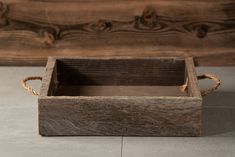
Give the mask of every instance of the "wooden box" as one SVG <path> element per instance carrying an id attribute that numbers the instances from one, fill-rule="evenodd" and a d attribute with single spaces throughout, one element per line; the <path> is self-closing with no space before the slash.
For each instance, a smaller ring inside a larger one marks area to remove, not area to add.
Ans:
<path id="1" fill-rule="evenodd" d="M 176 58 L 156 58 L 152 57 L 136 58 L 125 57 L 113 58 L 92 58 L 70 57 L 50 57 L 48 61 L 39 99 L 39 131 L 41 135 L 47 136 L 70 135 L 85 135 L 142 136 L 201 136 L 202 97 L 199 90 L 193 62 L 191 58 L 184 59 Z M 186 91 L 182 91 L 181 88 L 185 83 L 187 79 L 188 87 Z"/>

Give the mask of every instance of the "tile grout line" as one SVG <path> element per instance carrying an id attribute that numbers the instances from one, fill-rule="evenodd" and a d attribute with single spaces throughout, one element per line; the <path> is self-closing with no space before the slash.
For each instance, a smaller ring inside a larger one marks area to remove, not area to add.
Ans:
<path id="1" fill-rule="evenodd" d="M 121 146 L 121 157 L 123 156 L 123 137 L 122 135 Z"/>

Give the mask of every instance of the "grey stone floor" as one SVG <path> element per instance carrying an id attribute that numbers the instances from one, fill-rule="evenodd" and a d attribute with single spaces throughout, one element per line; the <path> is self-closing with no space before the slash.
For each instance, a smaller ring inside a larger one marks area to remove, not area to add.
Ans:
<path id="1" fill-rule="evenodd" d="M 203 137 L 196 138 L 150 137 L 41 137 L 38 133 L 37 110 L 37 98 L 30 95 L 23 90 L 20 85 L 20 80 L 27 76 L 43 74 L 43 67 L 0 67 L 0 157 L 79 157 L 134 157 L 155 157 L 159 156 L 164 157 L 201 157 L 205 156 L 218 157 L 235 157 L 235 67 L 223 68 L 197 68 L 198 74 L 206 72 L 210 72 L 220 76 L 223 83 L 221 88 L 216 92 L 211 95 L 204 98 L 203 113 Z M 204 81 L 199 83 L 201 87 L 205 88 L 212 84 L 208 81 Z M 32 84 L 38 89 L 40 88 L 40 82 L 36 82 Z"/>

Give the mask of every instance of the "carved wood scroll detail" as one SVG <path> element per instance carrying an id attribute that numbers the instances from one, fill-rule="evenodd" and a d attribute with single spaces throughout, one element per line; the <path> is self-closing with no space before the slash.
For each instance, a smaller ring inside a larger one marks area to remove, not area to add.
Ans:
<path id="1" fill-rule="evenodd" d="M 56 24 L 40 23 L 32 21 L 21 21 L 13 19 L 8 18 L 7 15 L 10 10 L 6 3 L 0 2 L 0 30 L 22 30 L 31 31 L 38 34 L 37 41 L 44 43 L 46 45 L 53 45 L 57 39 L 58 41 L 69 34 L 84 31 L 84 32 L 103 33 L 107 33 L 119 31 L 122 29 L 122 31 L 160 31 L 158 30 L 167 31 L 172 31 L 183 32 L 187 31 L 190 33 L 195 32 L 196 37 L 201 38 L 205 38 L 210 31 L 210 24 L 217 25 L 221 27 L 221 29 L 226 29 L 227 26 L 221 23 L 217 23 L 209 22 L 205 24 L 195 23 L 191 23 L 182 25 L 181 27 L 177 26 L 178 21 L 173 21 L 168 18 L 157 15 L 157 11 L 151 6 L 147 6 L 144 10 L 141 16 L 135 16 L 132 20 L 128 21 L 119 21 L 105 20 L 101 19 L 96 22 L 76 24 L 77 25 L 62 25 Z M 220 31 L 219 29 L 212 31 Z M 172 22 L 175 25 L 171 26 Z M 235 23 L 233 23 L 234 28 L 235 27 Z"/>
<path id="2" fill-rule="evenodd" d="M 169 35 L 173 33 L 178 34 L 182 33 L 188 35 L 193 35 L 200 40 L 201 39 L 208 37 L 209 34 L 217 34 L 229 32 L 235 32 L 235 24 L 234 19 L 226 20 L 221 20 L 213 21 L 215 20 L 202 21 L 198 20 L 182 19 L 177 17 L 175 18 L 164 16 L 160 16 L 157 11 L 153 6 L 146 6 L 141 14 L 134 17 L 128 21 L 121 21 L 102 19 L 85 23 L 75 24 L 60 24 L 41 22 L 30 20 L 22 20 L 8 16 L 8 15 L 11 10 L 11 6 L 3 2 L 0 2 L 0 32 L 7 31 L 24 31 L 31 32 L 36 34 L 36 40 L 35 35 L 33 40 L 42 43 L 46 46 L 53 46 L 56 41 L 66 39 L 67 36 L 74 36 L 71 38 L 79 38 L 80 33 L 94 33 L 96 34 L 125 32 L 130 33 L 155 33 L 151 37 L 155 35 L 162 34 Z M 227 12 L 230 10 L 226 10 Z"/>
<path id="3" fill-rule="evenodd" d="M 144 10 L 142 15 L 140 19 L 141 23 L 145 26 L 146 26 L 150 28 L 152 28 L 156 27 L 157 23 L 157 16 L 156 11 L 153 7 L 149 6 L 144 9 L 146 10 Z"/>

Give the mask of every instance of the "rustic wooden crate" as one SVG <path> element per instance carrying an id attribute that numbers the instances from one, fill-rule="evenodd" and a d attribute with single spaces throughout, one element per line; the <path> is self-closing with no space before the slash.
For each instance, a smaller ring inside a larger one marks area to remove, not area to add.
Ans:
<path id="1" fill-rule="evenodd" d="M 201 130 L 202 99 L 198 85 L 192 58 L 183 59 L 177 58 L 156 58 L 152 57 L 138 58 L 123 57 L 117 58 L 98 58 L 64 57 L 50 57 L 48 61 L 39 99 L 39 131 L 41 135 L 47 136 L 70 135 L 103 135 L 144 136 L 201 136 Z M 183 91 L 180 89 L 187 79 L 188 81 L 188 91 Z"/>

